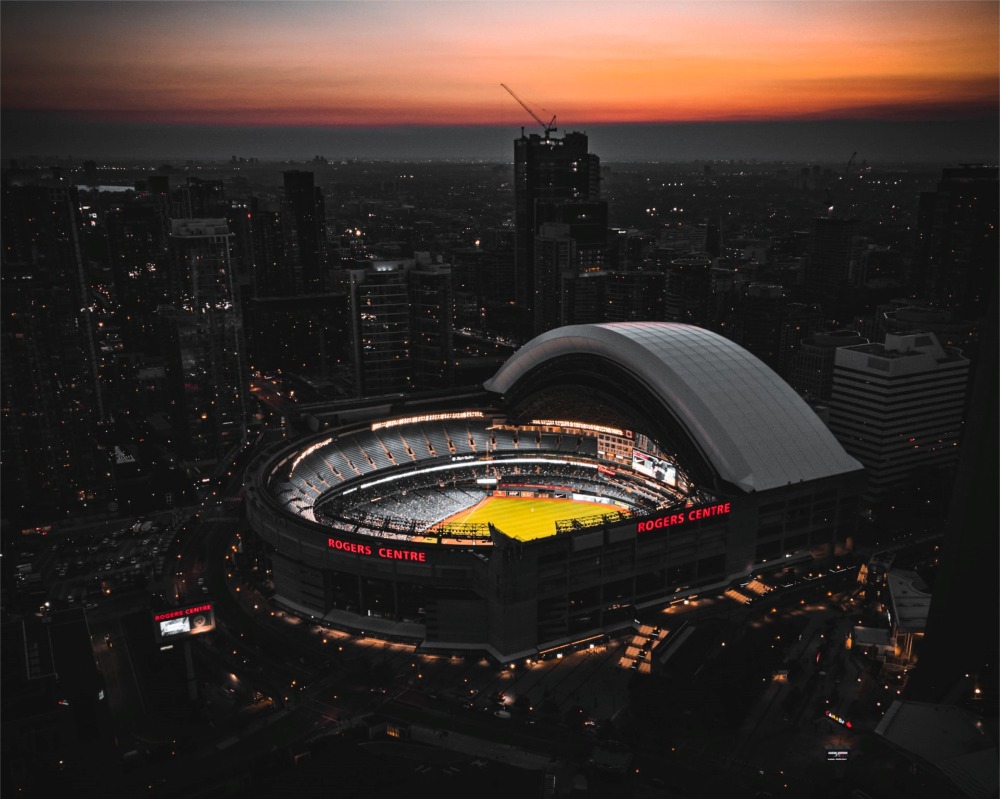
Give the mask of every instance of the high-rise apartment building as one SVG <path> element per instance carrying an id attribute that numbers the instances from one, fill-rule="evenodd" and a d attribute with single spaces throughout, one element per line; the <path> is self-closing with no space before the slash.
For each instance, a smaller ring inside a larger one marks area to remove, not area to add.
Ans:
<path id="1" fill-rule="evenodd" d="M 986 316 L 980 364 L 970 382 L 968 419 L 945 523 L 940 567 L 936 573 L 919 662 L 906 688 L 909 698 L 927 702 L 949 702 L 964 686 L 964 695 L 987 709 L 997 707 L 996 665 L 998 661 L 998 604 L 996 600 L 996 569 L 999 540 L 995 524 L 997 487 L 1000 482 L 1000 464 L 998 460 L 998 389 L 1000 385 L 1000 362 L 997 299 L 994 295 Z"/>
<path id="2" fill-rule="evenodd" d="M 820 305 L 815 303 L 790 302 L 785 305 L 778 331 L 777 358 L 775 369 L 787 381 L 791 371 L 793 360 L 799 349 L 803 340 L 824 330 L 826 325 L 823 311 Z"/>
<path id="3" fill-rule="evenodd" d="M 370 267 L 348 270 L 346 277 L 351 312 L 353 361 L 355 373 L 354 384 L 359 396 L 376 396 L 412 390 L 411 358 L 412 336 L 410 322 L 408 269 L 405 263 L 374 262 Z"/>
<path id="4" fill-rule="evenodd" d="M 563 304 L 563 316 L 566 320 L 565 324 L 588 324 L 604 322 L 606 318 L 606 304 L 608 272 L 600 270 L 577 272 L 564 279 L 562 290 Z"/>
<path id="5" fill-rule="evenodd" d="M 935 191 L 921 195 L 918 210 L 918 252 L 916 260 L 918 283 L 924 287 L 925 294 L 968 318 L 983 317 L 997 289 L 997 274 L 1000 269 L 1000 247 L 998 241 L 998 192 L 1000 170 L 997 166 L 963 165 L 945 169 Z"/>
<path id="6" fill-rule="evenodd" d="M 792 359 L 787 380 L 807 401 L 818 403 L 828 403 L 832 394 L 834 363 L 837 349 L 846 346 L 856 346 L 869 343 L 867 339 L 852 330 L 838 330 L 804 337 Z"/>
<path id="7" fill-rule="evenodd" d="M 856 283 L 859 270 L 860 247 L 857 220 L 831 217 L 814 219 L 807 260 L 804 287 L 808 296 L 823 300 L 837 297 L 845 288 Z"/>
<path id="8" fill-rule="evenodd" d="M 2 474 L 5 515 L 17 523 L 54 521 L 69 513 L 108 512 L 112 479 L 106 436 L 104 400 L 100 378 L 101 355 L 97 340 L 98 308 L 84 256 L 86 227 L 76 188 L 57 178 L 30 185 L 3 185 L 2 220 L 3 253 L 0 286 L 2 293 L 2 369 L 0 375 L 2 406 Z"/>
<path id="9" fill-rule="evenodd" d="M 538 332 L 559 327 L 567 323 L 563 314 L 565 302 L 564 283 L 575 272 L 576 244 L 565 225 L 546 224 L 534 239 L 534 277 L 535 289 L 533 330 Z"/>
<path id="10" fill-rule="evenodd" d="M 557 202 L 541 204 L 536 208 L 540 224 L 535 241 L 534 310 L 533 329 L 536 334 L 566 324 L 603 321 L 602 299 L 596 298 L 604 281 L 598 276 L 604 269 L 607 250 L 607 202 L 596 202 Z"/>
<path id="11" fill-rule="evenodd" d="M 417 263 L 409 274 L 409 286 L 412 328 L 413 385 L 416 390 L 442 389 L 453 385 L 455 380 L 454 327 L 454 306 L 451 269 L 450 265 L 431 261 L 426 253 L 417 253 Z"/>
<path id="12" fill-rule="evenodd" d="M 451 386 L 454 381 L 454 342 L 452 277 L 450 264 L 435 261 L 428 253 L 418 252 L 416 258 L 397 261 L 377 261 L 366 267 L 346 271 L 346 281 L 351 323 L 351 342 L 355 389 L 359 396 L 370 397 Z"/>
<path id="13" fill-rule="evenodd" d="M 172 216 L 176 218 L 218 218 L 226 215 L 229 205 L 222 180 L 206 180 L 193 176 L 189 176 L 177 191 Z"/>
<path id="14" fill-rule="evenodd" d="M 108 199 L 103 218 L 113 279 L 115 300 L 120 312 L 118 322 L 128 347 L 134 351 L 156 352 L 158 346 L 154 311 L 168 293 L 169 271 L 170 197 L 167 176 L 151 176 L 134 198 Z"/>
<path id="15" fill-rule="evenodd" d="M 515 215 L 515 295 L 517 304 L 530 324 L 535 317 L 537 290 L 535 275 L 535 239 L 545 221 L 569 221 L 554 217 L 550 207 L 564 203 L 598 203 L 600 199 L 600 166 L 598 156 L 588 153 L 588 137 L 584 133 L 572 132 L 560 138 L 535 134 L 523 135 L 515 141 L 515 180 L 514 193 Z"/>
<path id="16" fill-rule="evenodd" d="M 306 293 L 323 290 L 330 287 L 325 285 L 326 255 L 326 235 L 325 204 L 320 190 L 315 186 L 313 173 L 299 170 L 283 172 L 284 196 L 282 206 L 282 221 L 284 228 L 286 258 L 294 277 L 294 293 Z"/>
<path id="17" fill-rule="evenodd" d="M 162 336 L 175 447 L 182 459 L 193 461 L 214 461 L 220 459 L 232 448 L 246 440 L 248 378 L 244 347 L 241 310 L 236 301 L 231 253 L 232 237 L 225 219 L 178 219 L 171 222 L 171 264 L 169 304 L 160 308 Z"/>
<path id="18" fill-rule="evenodd" d="M 658 271 L 636 271 L 609 271 L 606 284 L 604 321 L 611 322 L 642 321 L 663 321 L 664 315 L 665 274 Z"/>
<path id="19" fill-rule="evenodd" d="M 349 361 L 348 303 L 344 293 L 326 293 L 281 297 L 256 297 L 248 301 L 243 311 L 249 365 L 251 372 L 288 372 L 305 377 L 319 384 L 326 384 L 342 378 L 347 370 Z M 339 382 L 334 390 L 340 392 Z M 352 392 L 343 392 L 346 397 Z"/>
<path id="20" fill-rule="evenodd" d="M 712 261 L 707 256 L 691 255 L 685 257 L 672 259 L 664 268 L 666 278 L 665 301 L 665 321 L 684 323 L 708 328 L 711 305 L 712 285 Z"/>
<path id="21" fill-rule="evenodd" d="M 958 458 L 970 362 L 956 349 L 942 347 L 934 333 L 917 331 L 904 334 L 887 334 L 884 344 L 865 344 L 836 348 L 829 426 L 846 451 L 865 465 L 869 479 L 864 499 L 870 506 L 876 506 L 910 481 L 919 470 L 945 472 L 954 466 Z"/>
<path id="22" fill-rule="evenodd" d="M 787 300 L 783 287 L 779 285 L 760 283 L 750 283 L 738 308 L 733 339 L 756 356 L 773 369 L 777 370 L 779 341 Z"/>

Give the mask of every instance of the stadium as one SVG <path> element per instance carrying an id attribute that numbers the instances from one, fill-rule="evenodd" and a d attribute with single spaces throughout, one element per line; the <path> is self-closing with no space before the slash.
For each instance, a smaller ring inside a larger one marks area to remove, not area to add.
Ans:
<path id="1" fill-rule="evenodd" d="M 314 435 L 280 443 L 256 456 L 246 471 L 244 494 L 254 553 L 273 580 L 275 604 L 333 627 L 415 644 L 421 651 L 484 653 L 502 664 L 626 631 L 641 611 L 799 559 L 827 559 L 850 544 L 864 474 L 811 409 L 768 367 L 733 342 L 696 326 L 640 322 L 568 326 L 544 333 L 521 347 L 477 393 L 378 404 L 320 420 Z"/>

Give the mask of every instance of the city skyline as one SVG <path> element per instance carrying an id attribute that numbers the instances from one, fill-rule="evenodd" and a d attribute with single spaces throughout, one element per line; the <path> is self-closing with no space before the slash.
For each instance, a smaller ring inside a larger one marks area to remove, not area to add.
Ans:
<path id="1" fill-rule="evenodd" d="M 7 157 L 42 155 L 220 158 L 234 154 L 266 158 L 445 158 L 509 160 L 510 141 L 521 128 L 536 129 L 531 113 L 563 130 L 585 129 L 609 160 L 843 156 L 845 137 L 872 156 L 935 160 L 993 158 L 998 143 L 998 5 L 984 2 L 674 2 L 543 4 L 484 2 L 234 2 L 3 3 L 3 134 Z M 507 83 L 532 111 L 523 108 L 500 84 Z M 890 142 L 907 141 L 901 153 Z"/>
<path id="2" fill-rule="evenodd" d="M 9 158 L 3 170 L 3 530 L 4 764 L 4 793 L 99 797 L 274 796 L 337 788 L 374 799 L 408 792 L 565 797 L 582 793 L 642 798 L 757 793 L 809 799 L 846 799 L 861 791 L 919 799 L 979 799 L 963 786 L 997 785 L 995 637 L 996 541 L 988 526 L 997 478 L 996 384 L 997 164 L 972 163 L 971 125 L 942 120 L 676 123 L 713 152 L 729 131 L 767 160 L 683 163 L 658 126 L 647 126 L 668 163 L 613 163 L 629 125 L 598 126 L 596 132 L 435 127 L 440 143 L 457 131 L 481 131 L 497 146 L 494 161 L 390 163 L 382 128 L 350 131 L 376 158 L 354 160 L 331 148 L 326 128 L 302 161 L 280 163 L 215 126 L 221 159 L 205 158 L 208 128 L 146 123 L 125 139 L 67 127 L 73 158 Z M 123 147 L 191 145 L 201 158 L 129 159 Z M 907 162 L 950 135 L 957 165 Z M 796 156 L 773 137 L 774 126 L 799 126 Z M 791 161 L 819 143 L 834 155 L 826 164 Z M 863 126 L 882 126 L 881 157 Z M 413 153 L 412 127 L 390 130 Z M 117 146 L 106 161 L 93 146 Z"/>

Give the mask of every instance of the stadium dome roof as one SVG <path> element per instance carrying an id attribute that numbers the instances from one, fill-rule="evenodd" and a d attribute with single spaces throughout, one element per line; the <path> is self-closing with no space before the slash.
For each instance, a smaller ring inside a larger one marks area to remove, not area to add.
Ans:
<path id="1" fill-rule="evenodd" d="M 862 464 L 847 454 L 817 415 L 783 379 L 756 357 L 728 339 L 698 327 L 676 323 L 636 322 L 564 326 L 540 335 L 521 347 L 484 385 L 484 389 L 505 396 L 524 377 L 540 367 L 558 368 L 559 357 L 589 355 L 618 364 L 660 398 L 666 411 L 674 416 L 722 479 L 746 491 L 759 491 L 863 469 Z"/>

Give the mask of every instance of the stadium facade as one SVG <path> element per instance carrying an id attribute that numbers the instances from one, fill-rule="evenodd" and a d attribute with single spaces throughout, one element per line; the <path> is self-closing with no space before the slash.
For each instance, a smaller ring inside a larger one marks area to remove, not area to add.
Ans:
<path id="1" fill-rule="evenodd" d="M 628 629 L 642 611 L 788 563 L 790 559 L 825 559 L 850 546 L 864 474 L 809 407 L 772 370 L 737 344 L 703 329 L 683 324 L 642 322 L 567 326 L 542 334 L 519 349 L 477 393 L 376 405 L 333 420 L 308 437 L 282 443 L 257 456 L 246 471 L 245 501 L 256 550 L 272 574 L 276 603 L 332 626 L 417 644 L 423 651 L 482 652 L 501 662 L 538 655 Z M 494 525 L 454 523 L 455 514 L 493 496 L 558 497 L 596 503 L 597 513 L 554 525 L 550 535 L 530 536 Z"/>

